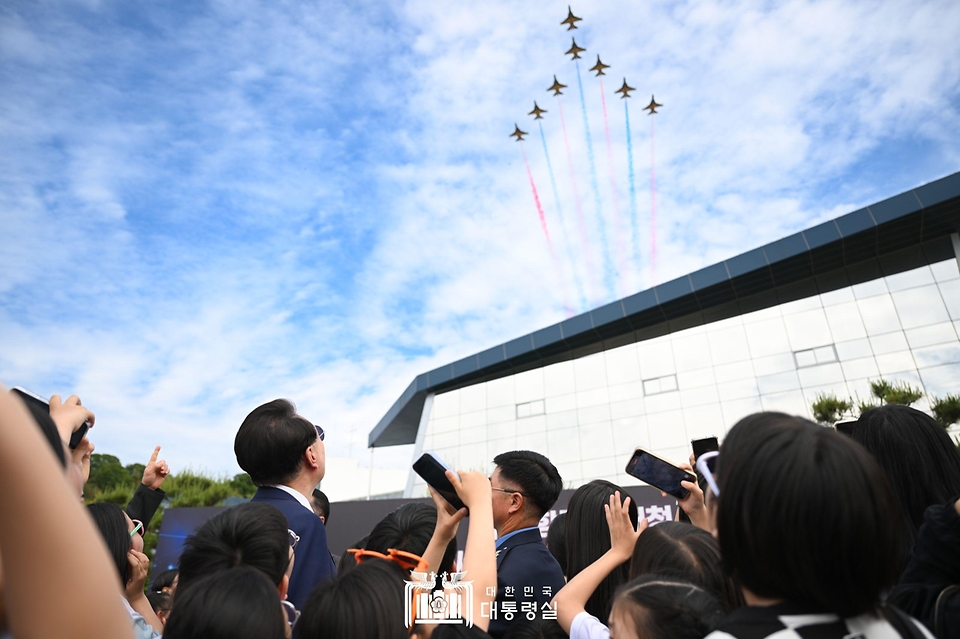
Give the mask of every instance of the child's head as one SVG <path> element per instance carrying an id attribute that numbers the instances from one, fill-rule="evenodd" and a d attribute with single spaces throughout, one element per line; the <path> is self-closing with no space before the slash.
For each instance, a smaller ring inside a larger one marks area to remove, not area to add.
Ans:
<path id="1" fill-rule="evenodd" d="M 710 633 L 724 616 L 724 610 L 715 597 L 700 587 L 682 579 L 654 574 L 647 574 L 624 585 L 616 595 L 608 623 L 611 639 L 700 639 Z"/>

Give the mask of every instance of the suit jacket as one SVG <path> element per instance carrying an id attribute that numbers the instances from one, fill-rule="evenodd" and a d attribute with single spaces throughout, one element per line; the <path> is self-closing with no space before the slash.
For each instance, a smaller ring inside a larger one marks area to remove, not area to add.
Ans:
<path id="1" fill-rule="evenodd" d="M 528 621 L 520 611 L 522 602 L 537 601 L 537 619 L 542 618 L 542 605 L 550 601 L 565 584 L 563 573 L 558 563 L 544 544 L 539 529 L 519 533 L 506 540 L 497 550 L 497 619 L 491 619 L 488 633 L 495 638 L 501 637 L 512 624 Z M 505 620 L 501 610 L 503 601 L 512 601 L 517 603 L 517 611 L 512 621 Z M 529 597 L 524 595 L 524 587 L 533 587 L 533 596 Z M 512 586 L 514 590 L 512 597 L 505 594 L 506 586 Z M 544 593 L 544 587 L 549 587 L 549 594 Z"/>
<path id="2" fill-rule="evenodd" d="M 278 508 L 287 518 L 289 529 L 295 532 L 300 538 L 296 550 L 293 571 L 289 582 L 288 599 L 301 611 L 307 598 L 316 585 L 323 580 L 336 575 L 336 570 L 327 545 L 327 538 L 324 525 L 312 510 L 308 510 L 293 496 L 277 488 L 271 487 L 259 487 L 251 501 L 268 503 Z"/>
<path id="3" fill-rule="evenodd" d="M 146 529 L 166 495 L 162 489 L 158 489 L 154 490 L 141 483 L 137 487 L 136 491 L 127 506 L 126 511 L 130 518 L 141 521 Z"/>

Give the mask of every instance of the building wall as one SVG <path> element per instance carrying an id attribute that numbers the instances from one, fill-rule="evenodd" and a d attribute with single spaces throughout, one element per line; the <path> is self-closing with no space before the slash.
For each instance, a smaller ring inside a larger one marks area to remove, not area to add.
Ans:
<path id="1" fill-rule="evenodd" d="M 922 388 L 927 396 L 914 406 L 926 411 L 928 396 L 960 392 L 960 272 L 954 259 L 798 301 L 441 394 L 425 405 L 430 414 L 416 448 L 435 451 L 455 468 L 491 471 L 495 454 L 516 449 L 536 450 L 548 456 L 557 467 L 568 489 L 600 477 L 626 486 L 640 483 L 622 472 L 635 447 L 642 446 L 678 463 L 689 457 L 691 440 L 712 435 L 721 437 L 744 415 L 767 409 L 810 417 L 810 405 L 819 392 L 864 399 L 870 398 L 869 380 L 905 381 Z M 415 476 L 408 486 L 409 496 L 426 494 L 425 485 Z"/>

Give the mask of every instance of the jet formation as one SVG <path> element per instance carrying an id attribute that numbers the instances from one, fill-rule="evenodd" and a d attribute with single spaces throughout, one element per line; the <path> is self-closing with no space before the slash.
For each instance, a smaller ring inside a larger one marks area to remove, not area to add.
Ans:
<path id="1" fill-rule="evenodd" d="M 575 24 L 583 19 L 575 16 L 572 11 L 572 7 L 568 5 L 568 16 L 560 24 L 567 27 L 568 31 L 580 28 Z M 572 43 L 570 49 L 564 53 L 572 56 L 572 60 L 580 59 L 586 49 L 577 45 L 575 38 L 572 38 Z M 588 70 L 595 72 L 597 77 L 606 75 L 604 69 L 609 69 L 610 65 L 604 64 L 598 54 L 596 64 Z M 554 96 L 559 96 L 563 94 L 562 90 L 568 87 L 560 82 L 554 74 L 554 82 L 546 91 L 552 91 Z M 624 77 L 623 86 L 614 93 L 620 94 L 621 99 L 631 98 L 630 92 L 637 90 L 629 85 Z M 655 101 L 653 94 L 650 102 L 644 109 L 651 115 L 658 113 L 657 109 L 663 106 Z M 534 109 L 527 115 L 532 115 L 536 121 L 542 119 L 547 110 L 541 109 L 534 101 Z M 515 123 L 515 131 L 509 135 L 521 142 L 528 133 L 523 131 Z"/>

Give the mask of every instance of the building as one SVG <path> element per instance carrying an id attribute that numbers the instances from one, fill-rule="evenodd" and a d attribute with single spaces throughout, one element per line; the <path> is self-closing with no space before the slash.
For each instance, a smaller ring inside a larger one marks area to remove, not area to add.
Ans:
<path id="1" fill-rule="evenodd" d="M 676 462 L 688 458 L 691 439 L 723 434 L 742 416 L 765 409 L 810 416 L 810 405 L 819 393 L 868 399 L 871 380 L 907 381 L 927 394 L 916 406 L 925 410 L 927 397 L 960 392 L 960 172 L 862 209 L 417 376 L 369 435 L 369 447 L 416 443 L 416 453 L 432 449 L 456 468 L 489 470 L 496 453 L 526 448 L 544 453 L 556 464 L 568 489 L 599 477 L 624 485 L 638 484 L 623 471 L 634 448 L 640 445 Z M 417 498 L 427 492 L 423 482 L 411 472 L 404 496 Z"/>

